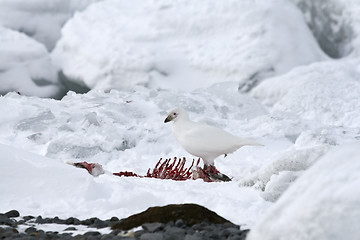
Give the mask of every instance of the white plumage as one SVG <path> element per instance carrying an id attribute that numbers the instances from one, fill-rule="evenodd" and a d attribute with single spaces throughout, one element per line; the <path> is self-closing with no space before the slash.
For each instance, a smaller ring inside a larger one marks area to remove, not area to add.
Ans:
<path id="1" fill-rule="evenodd" d="M 215 158 L 221 155 L 232 153 L 243 146 L 248 145 L 263 145 L 250 139 L 242 139 L 216 127 L 200 123 L 195 122 L 189 119 L 188 113 L 183 108 L 174 108 L 168 115 L 164 122 L 174 121 L 173 122 L 172 130 L 177 140 L 186 151 L 193 155 L 203 159 L 205 165 L 213 166 Z"/>

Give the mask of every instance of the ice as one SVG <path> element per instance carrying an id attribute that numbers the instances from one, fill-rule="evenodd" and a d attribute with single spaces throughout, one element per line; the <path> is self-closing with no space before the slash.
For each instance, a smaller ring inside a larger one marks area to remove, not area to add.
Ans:
<path id="1" fill-rule="evenodd" d="M 236 1 L 232 0 L 220 1 L 208 0 L 199 2 L 162 0 L 158 1 L 117 1 L 111 0 L 92 4 L 86 10 L 77 14 L 64 25 L 62 35 L 52 54 L 53 60 L 68 80 L 91 89 L 133 89 L 137 84 L 152 88 L 192 90 L 197 88 L 208 87 L 216 83 L 227 81 L 237 81 L 242 91 L 247 92 L 267 77 L 284 73 L 296 66 L 326 59 L 306 25 L 299 9 L 289 1 Z"/>
<path id="2" fill-rule="evenodd" d="M 358 173 L 360 170 L 360 163 L 358 159 L 360 155 L 359 144 L 353 144 L 337 148 L 327 154 L 297 180 L 274 205 L 266 216 L 263 221 L 253 228 L 248 237 L 249 240 L 262 239 L 292 239 L 296 240 L 301 239 L 313 240 L 324 239 L 359 239 L 360 233 L 357 223 L 360 218 L 360 195 L 357 190 L 360 183 L 360 178 Z"/>

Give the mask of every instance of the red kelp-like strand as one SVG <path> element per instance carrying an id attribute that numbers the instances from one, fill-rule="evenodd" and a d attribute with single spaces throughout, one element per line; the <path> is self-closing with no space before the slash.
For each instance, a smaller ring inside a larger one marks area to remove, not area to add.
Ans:
<path id="1" fill-rule="evenodd" d="M 153 178 L 168 179 L 181 181 L 191 179 L 192 177 L 192 170 L 195 162 L 194 158 L 191 165 L 189 168 L 185 168 L 186 158 L 177 158 L 175 156 L 173 160 L 169 159 L 167 159 L 163 162 L 161 163 L 162 159 L 160 159 L 153 170 L 149 169 L 146 176 L 147 177 Z M 196 162 L 196 166 L 200 163 L 200 159 Z"/>
<path id="2" fill-rule="evenodd" d="M 83 162 L 72 163 L 72 165 L 79 168 L 82 168 L 86 169 L 91 175 L 92 168 L 96 165 L 93 163 L 88 163 L 85 161 Z"/>
<path id="3" fill-rule="evenodd" d="M 193 159 L 191 166 L 187 169 L 184 170 L 183 175 L 186 179 L 191 179 L 191 178 L 193 174 L 193 168 L 195 161 L 195 159 Z M 195 166 L 197 167 L 198 166 L 200 162 L 200 157 L 197 161 Z M 185 156 L 183 159 L 185 160 Z"/>
<path id="4" fill-rule="evenodd" d="M 113 173 L 113 175 L 119 176 L 122 177 L 120 176 L 131 177 L 143 177 L 141 176 L 140 176 L 133 172 L 129 171 L 121 171 L 117 173 Z"/>

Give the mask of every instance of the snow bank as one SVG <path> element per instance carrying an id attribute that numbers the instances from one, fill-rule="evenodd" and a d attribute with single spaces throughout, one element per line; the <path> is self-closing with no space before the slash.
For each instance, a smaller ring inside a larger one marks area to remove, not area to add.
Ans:
<path id="1" fill-rule="evenodd" d="M 359 239 L 360 235 L 360 231 L 357 224 L 360 218 L 360 194 L 357 190 L 360 183 L 360 175 L 359 177 L 360 165 L 359 157 L 360 155 L 360 144 L 355 144 L 339 148 L 327 154 L 291 186 L 271 209 L 265 218 L 251 230 L 247 240 L 274 240 L 289 239 L 298 240 L 302 239 L 311 240 L 334 239 Z"/>
<path id="2" fill-rule="evenodd" d="M 59 85 L 55 68 L 53 67 L 48 53 L 44 46 L 41 44 L 21 33 L 16 32 L 12 30 L 0 27 L 0 94 L 4 94 L 11 91 L 16 91 L 26 95 L 34 95 L 42 97 L 56 97 L 60 94 L 61 90 Z"/>
<path id="3" fill-rule="evenodd" d="M 360 84 L 359 80 L 360 74 L 359 63 L 359 59 L 352 59 L 354 60 L 331 61 L 316 63 L 307 66 L 295 68 L 290 72 L 281 76 L 268 79 L 253 90 L 251 94 L 260 100 L 271 109 L 271 113 L 281 112 L 285 112 L 289 114 L 293 114 L 305 120 L 312 120 L 321 124 L 354 128 L 358 127 L 360 121 L 360 117 L 358 96 L 360 96 Z"/>
<path id="4" fill-rule="evenodd" d="M 0 0 L 0 24 L 8 28 L 24 33 L 30 37 L 44 44 L 48 50 L 52 50 L 60 36 L 60 31 L 65 22 L 77 11 L 83 10 L 90 4 L 100 0 L 50 0 L 52 1 L 44 0 Z"/>
<path id="5" fill-rule="evenodd" d="M 70 93 L 60 101 L 47 99 L 29 98 L 12 93 L 0 98 L 0 111 L 10 113 L 0 119 L 0 131 L 2 135 L 0 142 L 10 145 L 15 143 L 30 151 L 50 157 L 65 160 L 77 161 L 84 159 L 101 163 L 107 168 L 117 171 L 124 169 L 131 170 L 143 174 L 162 157 L 188 156 L 172 135 L 170 125 L 165 127 L 163 122 L 167 114 L 166 111 L 177 105 L 182 106 L 189 111 L 193 119 L 206 122 L 223 128 L 238 135 L 249 137 L 258 137 L 249 133 L 244 133 L 236 125 L 266 113 L 257 102 L 244 96 L 231 103 L 222 100 L 220 96 L 230 96 L 231 91 L 218 91 L 214 88 L 212 94 L 204 92 L 195 92 L 189 93 L 170 91 L 149 91 L 144 88 L 137 88 L 137 92 L 127 92 L 113 91 L 106 93 L 99 91 L 93 91 L 83 95 Z M 134 164 L 134 159 L 142 159 L 147 162 L 143 165 Z M 238 105 L 242 101 L 248 105 Z M 15 112 L 10 110 L 19 109 Z"/>
<path id="6" fill-rule="evenodd" d="M 239 188 L 233 183 L 219 183 L 209 184 L 202 181 L 191 181 L 181 182 L 169 180 L 134 178 L 122 178 L 111 175 L 102 175 L 95 179 L 85 171 L 63 163 L 57 160 L 39 156 L 20 149 L 0 144 L 1 165 L 0 190 L 4 197 L 1 198 L 0 211 L 3 212 L 14 208 L 20 211 L 22 215 L 58 216 L 63 219 L 71 216 L 79 218 L 87 218 L 96 216 L 105 219 L 114 216 L 124 218 L 132 214 L 140 212 L 152 206 L 165 205 L 175 203 L 195 203 L 203 205 L 235 223 L 246 223 L 252 226 L 269 205 L 265 201 L 258 197 L 258 193 L 252 189 Z M 227 207 L 230 202 L 235 207 L 231 208 Z M 218 196 L 227 196 L 225 198 Z"/>
<path id="7" fill-rule="evenodd" d="M 76 14 L 62 29 L 62 36 L 52 54 L 53 59 L 67 78 L 76 83 L 92 89 L 131 89 L 136 85 L 142 85 L 152 88 L 177 88 L 187 90 L 210 86 L 215 83 L 227 81 L 238 81 L 242 91 L 248 91 L 266 77 L 284 73 L 296 66 L 326 59 L 305 23 L 302 15 L 295 5 L 285 0 L 263 1 L 237 1 L 233 0 L 219 1 L 209 0 L 200 2 L 163 0 L 159 1 L 120 1 L 110 0 L 90 5 L 85 11 Z"/>
<path id="8" fill-rule="evenodd" d="M 264 128 L 268 127 L 272 129 L 271 135 L 279 139 L 285 138 L 294 144 L 287 149 L 279 151 L 268 157 L 258 169 L 243 177 L 239 182 L 239 186 L 252 186 L 261 190 L 265 199 L 271 201 L 276 201 L 287 188 L 306 170 L 333 147 L 358 141 L 359 137 L 358 125 L 360 119 L 358 95 L 360 97 L 360 84 L 358 80 L 360 76 L 358 59 L 338 61 L 325 61 L 293 69 L 289 73 L 276 77 L 268 79 L 252 90 L 251 95 L 261 100 L 264 105 L 268 107 L 271 119 L 258 119 L 257 124 L 249 126 L 249 131 L 259 131 L 266 135 Z"/>

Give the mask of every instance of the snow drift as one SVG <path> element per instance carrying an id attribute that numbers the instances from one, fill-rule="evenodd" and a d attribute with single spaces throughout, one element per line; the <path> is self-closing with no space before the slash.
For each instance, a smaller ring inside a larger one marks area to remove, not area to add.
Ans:
<path id="1" fill-rule="evenodd" d="M 360 178 L 359 174 L 360 168 L 360 144 L 354 144 L 338 148 L 327 154 L 312 167 L 307 171 L 283 195 L 259 224 L 252 229 L 247 239 L 250 240 L 275 240 L 290 239 L 294 240 L 345 239 L 359 239 L 360 235 L 360 231 L 357 224 L 360 218 L 360 192 L 357 190 L 360 183 Z"/>

